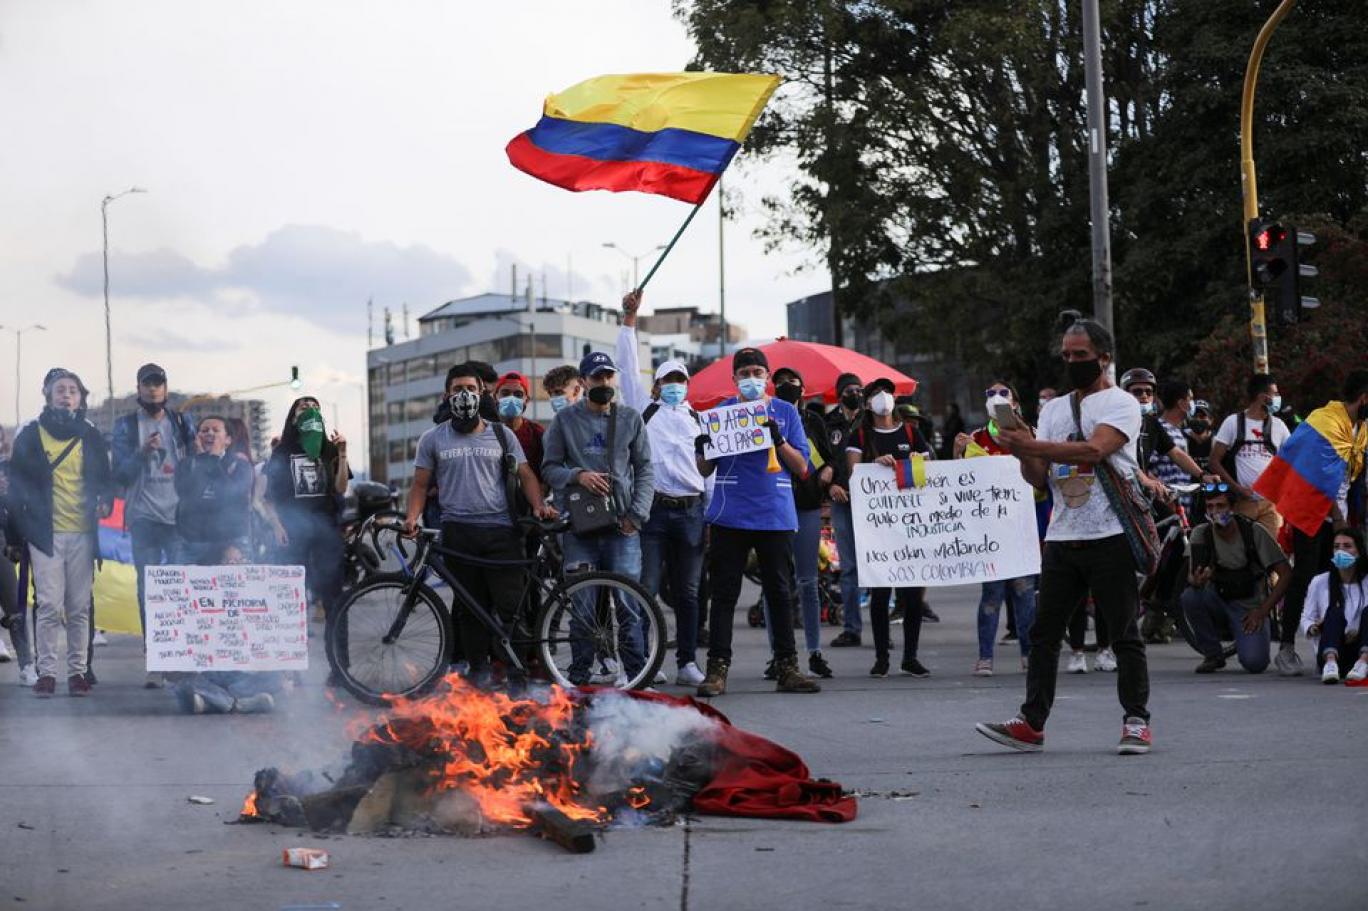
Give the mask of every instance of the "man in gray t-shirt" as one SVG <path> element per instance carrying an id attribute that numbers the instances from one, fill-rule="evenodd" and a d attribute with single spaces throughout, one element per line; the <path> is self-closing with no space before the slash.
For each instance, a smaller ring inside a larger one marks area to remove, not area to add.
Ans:
<path id="1" fill-rule="evenodd" d="M 479 414 L 480 395 L 485 389 L 475 367 L 467 363 L 450 368 L 445 387 L 452 417 L 424 433 L 417 447 L 414 478 L 407 501 L 406 534 L 415 535 L 431 485 L 436 484 L 441 519 L 443 546 L 466 556 L 493 561 L 517 561 L 525 558 L 523 539 L 514 522 L 515 497 L 507 482 L 515 474 L 532 512 L 545 519 L 556 515 L 543 501 L 539 484 L 513 431 L 501 425 L 484 421 Z M 492 608 L 507 630 L 512 632 L 518 622 L 525 577 L 512 566 L 487 566 L 457 557 L 449 557 L 446 564 L 458 582 L 478 604 Z M 470 678 L 478 683 L 487 680 L 491 647 L 489 634 L 480 621 L 458 607 L 453 613 L 456 626 L 450 662 L 468 661 Z M 530 639 L 529 635 L 515 635 L 510 638 Z"/>

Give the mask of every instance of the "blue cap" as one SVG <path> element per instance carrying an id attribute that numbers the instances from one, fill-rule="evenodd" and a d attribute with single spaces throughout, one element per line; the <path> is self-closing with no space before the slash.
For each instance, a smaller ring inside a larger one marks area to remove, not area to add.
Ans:
<path id="1" fill-rule="evenodd" d="M 580 361 L 579 372 L 582 377 L 590 377 L 598 373 L 606 371 L 617 372 L 618 369 L 609 355 L 604 352 L 595 351 L 588 354 Z"/>

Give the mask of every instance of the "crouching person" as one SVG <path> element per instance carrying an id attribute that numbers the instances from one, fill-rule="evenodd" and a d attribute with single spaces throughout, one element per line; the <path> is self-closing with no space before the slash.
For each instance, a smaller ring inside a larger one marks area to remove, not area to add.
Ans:
<path id="1" fill-rule="evenodd" d="M 1271 636 L 1269 616 L 1291 584 L 1291 567 L 1285 555 L 1263 526 L 1233 511 L 1233 494 L 1225 483 L 1205 485 L 1203 493 L 1207 521 L 1193 528 L 1190 539 L 1189 586 L 1181 596 L 1181 606 L 1197 647 L 1204 657 L 1195 672 L 1207 674 L 1225 667 L 1221 637 L 1226 628 L 1235 641 L 1239 664 L 1250 673 L 1260 673 L 1269 665 Z M 1268 586 L 1269 573 L 1277 573 L 1276 585 Z"/>
<path id="2" fill-rule="evenodd" d="M 175 485 L 178 498 L 176 521 L 178 534 L 185 543 L 185 557 L 188 564 L 211 566 L 237 565 L 249 562 L 248 525 L 254 481 L 253 465 L 241 454 L 230 450 L 232 443 L 226 420 L 216 415 L 203 418 L 194 439 L 195 456 L 176 465 Z M 195 714 L 271 712 L 284 681 L 281 672 L 251 671 L 214 671 L 171 675 L 173 695 L 182 711 Z"/>

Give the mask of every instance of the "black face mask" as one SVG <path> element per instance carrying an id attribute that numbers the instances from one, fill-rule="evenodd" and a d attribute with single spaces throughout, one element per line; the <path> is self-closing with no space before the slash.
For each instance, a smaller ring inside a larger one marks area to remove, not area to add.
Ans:
<path id="1" fill-rule="evenodd" d="M 797 384 L 791 383 L 784 383 L 776 386 L 775 396 L 781 400 L 795 405 L 802 397 L 802 387 Z"/>
<path id="2" fill-rule="evenodd" d="M 616 390 L 610 386 L 595 386 L 588 389 L 587 396 L 590 402 L 599 405 L 608 405 L 612 400 Z"/>
<path id="3" fill-rule="evenodd" d="M 1067 367 L 1068 378 L 1072 387 L 1077 390 L 1084 390 L 1091 386 L 1098 380 L 1102 373 L 1100 359 L 1095 358 L 1090 360 L 1068 362 Z"/>
<path id="4" fill-rule="evenodd" d="M 854 391 L 842 393 L 841 402 L 843 406 L 850 410 L 855 410 L 859 408 L 861 401 L 860 395 Z"/>
<path id="5" fill-rule="evenodd" d="M 70 439 L 79 429 L 86 413 L 84 408 L 70 410 L 47 405 L 40 415 L 39 424 L 53 436 L 63 440 Z"/>
<path id="6" fill-rule="evenodd" d="M 1189 429 L 1196 434 L 1202 434 L 1207 432 L 1210 428 L 1210 422 L 1202 419 L 1193 419 L 1189 421 Z"/>

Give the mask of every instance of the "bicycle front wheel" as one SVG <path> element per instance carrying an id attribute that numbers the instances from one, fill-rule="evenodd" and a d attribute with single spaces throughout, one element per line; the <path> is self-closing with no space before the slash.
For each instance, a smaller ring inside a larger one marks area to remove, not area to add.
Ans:
<path id="1" fill-rule="evenodd" d="M 450 622 L 448 610 L 433 590 L 403 575 L 370 576 L 344 598 L 326 632 L 327 659 L 346 689 L 364 703 L 384 706 L 395 696 L 412 697 L 428 691 L 447 670 L 450 641 Z M 396 631 L 396 619 L 404 618 Z"/>
<path id="2" fill-rule="evenodd" d="M 563 686 L 604 685 L 627 689 L 651 686 L 664 659 L 667 637 L 664 615 L 655 600 L 634 580 L 617 574 L 596 571 L 571 574 L 548 593 L 534 627 L 540 659 L 552 679 Z"/>

